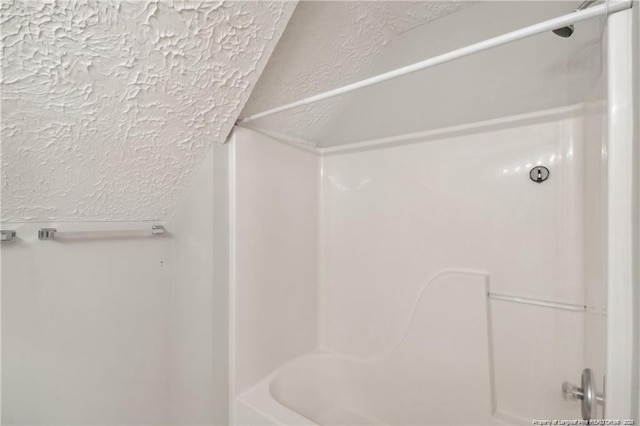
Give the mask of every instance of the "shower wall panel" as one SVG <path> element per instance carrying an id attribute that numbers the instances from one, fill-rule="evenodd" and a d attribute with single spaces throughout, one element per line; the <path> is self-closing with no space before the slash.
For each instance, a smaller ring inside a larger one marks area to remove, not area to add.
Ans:
<path id="1" fill-rule="evenodd" d="M 413 138 L 412 143 L 324 155 L 322 165 L 322 278 L 320 284 L 320 344 L 330 350 L 360 357 L 373 356 L 394 344 L 409 323 L 414 301 L 429 278 L 444 270 L 488 272 L 491 293 L 582 306 L 585 302 L 583 271 L 583 107 L 576 106 L 495 121 L 488 125 L 468 126 L 437 137 Z M 579 415 L 577 404 L 563 401 L 560 395 L 561 380 L 576 380 L 583 366 L 584 317 L 581 312 L 492 300 L 493 358 L 496 416 L 527 421 L 541 416 L 574 418 Z M 549 168 L 551 177 L 541 184 L 529 178 L 530 169 L 538 164 Z"/>
<path id="2" fill-rule="evenodd" d="M 235 396 L 247 389 L 287 360 L 315 349 L 317 344 L 317 236 L 319 188 L 319 158 L 317 154 L 294 147 L 247 129 L 236 128 L 232 141 L 231 180 L 232 232 L 232 289 L 232 331 L 231 343 L 235 356 L 232 367 Z"/>
<path id="3" fill-rule="evenodd" d="M 592 369 L 595 377 L 598 392 L 603 389 L 606 366 L 607 318 L 606 314 L 608 297 L 604 249 L 607 238 L 605 232 L 606 210 L 606 131 L 606 75 L 603 74 L 597 85 L 591 91 L 585 108 L 584 129 L 584 157 L 585 165 L 583 174 L 584 210 L 584 266 L 585 304 L 591 308 L 585 314 L 585 329 L 584 366 Z M 606 42 L 602 46 L 606 50 Z"/>

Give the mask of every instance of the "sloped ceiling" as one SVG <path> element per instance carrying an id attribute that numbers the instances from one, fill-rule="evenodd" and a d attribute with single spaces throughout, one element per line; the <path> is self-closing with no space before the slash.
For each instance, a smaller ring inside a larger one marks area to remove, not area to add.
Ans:
<path id="1" fill-rule="evenodd" d="M 605 20 L 601 18 L 578 22 L 571 38 L 560 38 L 550 31 L 522 40 L 344 95 L 241 124 L 283 140 L 324 148 L 334 147 L 546 110 L 584 102 L 601 78 L 605 63 L 601 44 Z M 243 112 L 243 117 L 329 90 L 368 77 L 401 67 L 572 12 L 580 1 L 524 1 L 403 2 L 362 2 L 300 3 Z"/>
<path id="2" fill-rule="evenodd" d="M 445 0 L 433 1 L 300 1 L 288 25 L 287 30 L 280 41 L 241 115 L 243 117 L 329 90 L 370 76 L 374 73 L 371 67 L 388 44 L 397 36 L 407 31 L 471 5 L 470 1 Z M 246 126 L 261 130 L 272 129 L 267 133 L 278 134 L 303 144 L 318 138 L 308 135 L 322 135 L 326 123 L 348 104 L 350 97 L 347 95 L 253 122 Z"/>
<path id="3" fill-rule="evenodd" d="M 281 35 L 295 7 L 293 2 L 239 2 L 134 0 L 64 1 L 24 0 L 2 2 L 1 25 L 3 47 L 1 93 L 2 220 L 156 220 L 170 216 L 185 184 L 210 145 L 226 137 Z"/>

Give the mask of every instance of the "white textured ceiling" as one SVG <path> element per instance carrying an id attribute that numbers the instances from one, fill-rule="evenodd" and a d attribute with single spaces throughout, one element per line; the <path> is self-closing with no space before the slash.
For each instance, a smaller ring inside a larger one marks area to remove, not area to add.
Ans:
<path id="1" fill-rule="evenodd" d="M 371 67 L 385 47 L 398 35 L 429 22 L 452 13 L 472 3 L 449 0 L 447 1 L 303 1 L 299 3 L 280 41 L 241 115 L 246 116 L 348 84 L 371 75 Z M 349 96 L 342 96 L 271 117 L 266 121 L 257 121 L 248 126 L 260 129 L 263 123 L 274 133 L 279 133 L 294 139 L 309 140 L 309 136 L 323 134 L 325 123 L 348 103 Z"/>
<path id="2" fill-rule="evenodd" d="M 242 124 L 281 139 L 324 148 L 391 137 L 565 106 L 585 101 L 602 74 L 604 65 L 601 46 L 604 19 L 593 19 L 575 24 L 576 30 L 570 38 L 561 38 L 548 31 L 536 36 L 330 99 Z M 376 2 L 300 3 L 242 114 L 246 116 L 329 90 L 357 80 L 411 64 L 493 37 L 569 13 L 577 7 L 579 1 L 519 0 L 515 1 L 437 2 Z"/>
<path id="3" fill-rule="evenodd" d="M 210 144 L 225 138 L 257 80 L 295 7 L 293 2 L 239 2 L 134 0 L 64 1 L 24 0 L 2 2 L 1 162 L 2 166 L 2 220 L 145 220 L 165 218 L 171 214 L 185 184 Z"/>
<path id="4" fill-rule="evenodd" d="M 522 40 L 466 57 L 355 92 L 348 104 L 325 125 L 325 132 L 320 139 L 322 147 L 336 146 L 438 129 L 572 105 L 586 100 L 602 75 L 604 63 L 601 41 L 604 27 L 604 18 L 576 23 L 574 34 L 569 38 L 558 37 L 550 31 Z M 371 69 L 376 73 L 418 62 L 425 59 L 574 11 L 579 1 L 519 1 L 480 1 L 470 7 L 396 37 L 381 54 Z M 435 40 L 431 44 L 424 40 Z"/>

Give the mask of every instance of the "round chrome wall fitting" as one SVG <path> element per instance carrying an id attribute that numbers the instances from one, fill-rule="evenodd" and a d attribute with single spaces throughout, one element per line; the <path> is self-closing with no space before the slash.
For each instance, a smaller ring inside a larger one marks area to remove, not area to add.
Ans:
<path id="1" fill-rule="evenodd" d="M 546 167 L 542 166 L 537 166 L 533 168 L 530 171 L 529 175 L 531 180 L 537 183 L 541 183 L 545 181 L 549 178 L 550 173 L 548 169 Z"/>

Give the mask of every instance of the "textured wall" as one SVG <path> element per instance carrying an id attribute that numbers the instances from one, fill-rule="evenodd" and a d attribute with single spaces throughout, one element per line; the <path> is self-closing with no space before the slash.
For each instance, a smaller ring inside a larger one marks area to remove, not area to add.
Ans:
<path id="1" fill-rule="evenodd" d="M 274 48 L 295 6 L 293 2 L 174 2 L 143 0 L 129 1 L 22 1 L 2 2 L 2 177 L 2 220 L 140 220 L 164 218 L 171 214 L 188 177 L 202 158 L 211 143 L 225 138 Z"/>
<path id="2" fill-rule="evenodd" d="M 241 115 L 246 116 L 329 90 L 368 77 L 372 74 L 371 65 L 375 63 L 382 51 L 397 35 L 470 5 L 469 1 L 448 0 L 444 1 L 376 1 L 300 2 L 285 32 Z M 249 127 L 264 129 L 268 128 L 275 132 L 308 141 L 322 140 L 330 120 L 335 118 L 348 102 L 351 96 L 346 95 L 250 123 Z M 438 44 L 437 40 L 427 40 L 426 43 Z"/>

